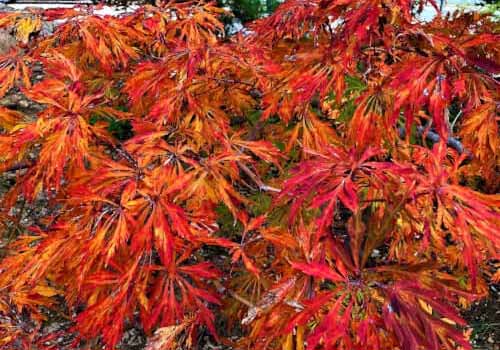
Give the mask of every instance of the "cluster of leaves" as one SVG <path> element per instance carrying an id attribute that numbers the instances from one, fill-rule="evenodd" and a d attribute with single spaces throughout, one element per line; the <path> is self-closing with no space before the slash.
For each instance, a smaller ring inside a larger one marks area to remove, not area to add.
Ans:
<path id="1" fill-rule="evenodd" d="M 117 347 L 126 326 L 138 323 L 151 338 L 148 349 L 192 348 L 197 346 L 197 333 L 203 328 L 221 343 L 230 341 L 216 332 L 215 317 L 224 318 L 228 329 L 241 327 L 244 334 L 234 346 L 251 349 L 399 349 L 406 350 L 471 348 L 458 309 L 487 294 L 486 280 L 500 280 L 488 267 L 499 258 L 500 228 L 498 101 L 499 36 L 489 18 L 475 14 L 459 14 L 421 24 L 414 16 L 429 1 L 385 0 L 290 0 L 281 5 L 272 16 L 253 22 L 246 33 L 226 38 L 220 19 L 224 11 L 210 3 L 194 1 L 142 7 L 123 17 L 96 16 L 91 8 L 35 10 L 29 13 L 1 14 L 0 27 L 16 29 L 20 47 L 0 58 L 1 95 L 15 88 L 46 108 L 34 119 L 4 107 L 0 111 L 0 172 L 17 172 L 16 182 L 1 201 L 3 224 L 18 220 L 10 209 L 21 199 L 31 202 L 44 195 L 51 210 L 36 224 L 6 243 L 0 265 L 0 345 L 9 348 L 57 349 L 58 345 L 44 335 L 26 331 L 23 319 L 29 317 L 34 330 L 41 329 L 46 311 L 64 300 L 74 325 L 74 348 L 96 339 L 109 349 Z M 61 22 L 52 35 L 36 35 L 39 21 Z M 43 63 L 45 78 L 33 84 L 30 68 L 37 62 Z"/>

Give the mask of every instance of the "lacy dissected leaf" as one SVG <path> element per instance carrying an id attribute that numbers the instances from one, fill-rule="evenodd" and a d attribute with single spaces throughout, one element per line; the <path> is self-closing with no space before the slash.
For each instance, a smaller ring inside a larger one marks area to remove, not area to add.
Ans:
<path id="1" fill-rule="evenodd" d="M 315 159 L 303 162 L 292 178 L 286 181 L 282 196 L 288 196 L 292 198 L 291 216 L 293 220 L 297 212 L 306 200 L 312 199 L 311 205 L 316 208 L 326 206 L 319 219 L 329 225 L 328 220 L 336 209 L 338 199 L 346 207 L 355 213 L 359 207 L 359 201 L 357 193 L 359 191 L 357 182 L 363 183 L 360 178 L 374 170 L 371 165 L 376 163 L 363 164 L 375 156 L 381 155 L 381 151 L 376 149 L 369 149 L 359 156 L 352 150 L 331 147 L 324 153 L 311 152 Z"/>
<path id="2" fill-rule="evenodd" d="M 27 60 L 20 52 L 14 49 L 7 54 L 0 57 L 0 97 L 3 97 L 9 90 L 15 86 L 19 86 L 21 82 L 26 88 L 31 88 L 31 83 L 30 78 L 31 74 L 29 66 L 27 64 Z"/>
<path id="3" fill-rule="evenodd" d="M 499 119 L 495 103 L 487 103 L 471 111 L 471 113 L 464 116 L 464 120 L 461 126 L 460 132 L 462 136 L 465 147 L 470 150 L 474 156 L 473 163 L 478 164 L 476 166 L 488 182 L 494 183 L 497 173 L 493 170 L 499 165 L 500 149 L 498 123 Z"/>
<path id="4" fill-rule="evenodd" d="M 60 46 L 60 51 L 66 55 L 79 58 L 79 63 L 84 64 L 90 64 L 98 62 L 102 70 L 107 74 L 111 74 L 113 69 L 120 68 L 126 69 L 130 61 L 139 58 L 138 49 L 132 46 L 132 42 L 139 40 L 139 36 L 134 29 L 121 23 L 120 19 L 111 17 L 104 18 L 97 16 L 84 16 L 82 17 L 76 17 L 57 27 L 54 36 L 48 38 L 39 45 L 40 55 L 43 55 L 43 51 L 47 51 L 52 49 L 56 45 Z"/>
<path id="5" fill-rule="evenodd" d="M 15 30 L 17 40 L 25 44 L 27 44 L 29 40 L 31 34 L 37 32 L 41 29 L 42 25 L 41 19 L 37 16 L 33 17 L 24 17 L 17 22 Z"/>
<path id="6" fill-rule="evenodd" d="M 447 150 L 444 144 L 440 143 L 434 147 L 432 151 L 421 149 L 416 153 L 420 160 L 425 172 L 420 179 L 421 182 L 416 192 L 420 194 L 414 204 L 420 211 L 420 221 L 432 223 L 430 227 L 432 237 L 436 237 L 438 246 L 444 246 L 444 236 L 449 233 L 454 241 L 459 245 L 463 253 L 463 263 L 468 268 L 471 275 L 472 284 L 474 287 L 477 276 L 477 265 L 482 259 L 482 253 L 483 249 L 489 250 L 493 257 L 499 253 L 500 233 L 498 227 L 500 199 L 498 195 L 486 195 L 458 185 L 456 172 L 462 160 L 455 157 L 454 161 L 446 167 L 442 167 L 446 162 Z M 437 203 L 435 208 L 431 207 L 426 210 L 425 206 L 430 205 L 430 201 Z M 427 215 L 428 219 L 424 219 Z"/>
<path id="7" fill-rule="evenodd" d="M 8 131 L 12 130 L 15 126 L 23 120 L 23 114 L 17 111 L 9 109 L 4 107 L 0 107 L 0 127 L 5 130 Z"/>
<path id="8" fill-rule="evenodd" d="M 2 12 L 0 19 L 0 28 L 5 28 L 12 29 L 14 33 L 17 40 L 18 41 L 25 45 L 29 42 L 31 35 L 40 31 L 42 27 L 42 22 L 38 11 L 34 10 L 35 11 L 28 11 L 27 13 L 17 12 Z"/>

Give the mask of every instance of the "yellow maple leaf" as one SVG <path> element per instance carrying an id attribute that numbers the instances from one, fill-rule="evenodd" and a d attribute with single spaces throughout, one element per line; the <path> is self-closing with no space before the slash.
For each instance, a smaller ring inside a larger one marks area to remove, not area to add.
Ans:
<path id="1" fill-rule="evenodd" d="M 25 44 L 28 43 L 31 34 L 40 30 L 42 25 L 40 18 L 38 16 L 34 17 L 24 17 L 19 20 L 16 25 L 15 32 L 17 40 Z"/>

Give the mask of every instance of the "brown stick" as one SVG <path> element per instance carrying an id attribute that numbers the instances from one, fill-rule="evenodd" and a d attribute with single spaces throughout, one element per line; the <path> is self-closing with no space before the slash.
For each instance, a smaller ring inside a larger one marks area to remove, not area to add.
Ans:
<path id="1" fill-rule="evenodd" d="M 13 165 L 2 170 L 2 172 L 11 172 L 25 169 L 29 168 L 34 164 L 26 162 L 21 162 Z"/>

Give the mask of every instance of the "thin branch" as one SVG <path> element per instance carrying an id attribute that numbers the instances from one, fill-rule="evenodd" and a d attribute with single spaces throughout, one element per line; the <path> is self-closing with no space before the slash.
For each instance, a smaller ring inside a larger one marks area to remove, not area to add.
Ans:
<path id="1" fill-rule="evenodd" d="M 452 137 L 448 137 L 447 142 L 446 141 L 447 146 L 455 150 L 460 154 L 465 153 L 468 157 L 468 159 L 472 159 L 472 153 L 464 147 L 462 143 L 456 138 Z M 426 131 L 426 128 L 422 126 L 417 126 L 416 130 L 419 137 L 425 135 L 426 139 L 434 144 L 439 142 L 441 138 L 439 134 L 433 131 Z M 406 131 L 404 127 L 398 127 L 399 137 L 404 138 L 406 134 Z"/>
<path id="2" fill-rule="evenodd" d="M 33 163 L 25 162 L 22 162 L 14 164 L 13 165 L 2 170 L 2 172 L 12 172 L 29 168 L 34 165 Z"/>
<path id="3" fill-rule="evenodd" d="M 250 87 L 254 87 L 255 85 L 256 84 L 249 83 L 244 81 L 232 79 L 219 78 L 207 76 L 206 78 L 210 80 L 213 80 L 219 83 L 229 84 L 233 85 L 234 84 L 240 84 L 245 85 Z"/>
<path id="4" fill-rule="evenodd" d="M 213 282 L 215 286 L 219 293 L 226 293 L 241 303 L 249 307 L 250 308 L 254 308 L 256 307 L 252 302 L 241 296 L 235 292 L 223 286 L 219 281 L 215 280 Z"/>
<path id="5" fill-rule="evenodd" d="M 257 175 L 252 172 L 246 165 L 240 162 L 238 162 L 239 167 L 256 183 L 261 191 L 272 192 L 277 192 L 277 193 L 281 192 L 281 190 L 265 184 L 259 179 Z"/>

